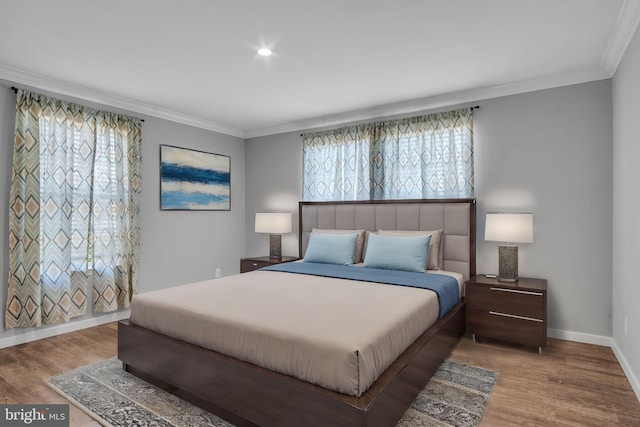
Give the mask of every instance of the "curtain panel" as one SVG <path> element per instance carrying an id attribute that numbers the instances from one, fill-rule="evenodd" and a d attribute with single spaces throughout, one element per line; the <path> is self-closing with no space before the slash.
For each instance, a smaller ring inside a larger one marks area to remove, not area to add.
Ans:
<path id="1" fill-rule="evenodd" d="M 474 194 L 473 172 L 473 126 L 472 109 L 469 108 L 397 120 L 372 123 L 303 135 L 303 199 L 313 201 L 443 198 L 472 198 Z"/>
<path id="2" fill-rule="evenodd" d="M 139 250 L 139 213 L 141 149 L 141 124 L 139 120 L 120 115 L 100 111 L 19 89 L 17 97 L 15 140 L 9 210 L 9 279 L 5 322 L 6 328 L 29 327 L 66 322 L 87 312 L 88 291 L 93 288 L 93 312 L 106 312 L 127 307 L 131 294 L 137 289 L 137 262 Z"/>

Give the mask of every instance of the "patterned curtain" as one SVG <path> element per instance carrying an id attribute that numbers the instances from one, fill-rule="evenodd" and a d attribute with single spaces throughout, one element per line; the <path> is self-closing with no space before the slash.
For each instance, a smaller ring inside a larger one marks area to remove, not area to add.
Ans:
<path id="1" fill-rule="evenodd" d="M 135 288 L 138 228 L 137 205 L 140 188 L 140 124 L 137 120 L 105 113 L 41 95 L 19 90 L 17 96 L 16 125 L 12 179 L 10 193 L 9 232 L 9 283 L 5 322 L 7 329 L 15 327 L 35 327 L 44 324 L 62 323 L 85 313 L 90 278 L 95 279 L 94 290 L 99 290 L 103 298 L 94 298 L 94 311 L 107 311 L 128 306 L 128 293 Z M 125 283 L 126 292 L 124 299 L 113 284 L 110 293 L 103 277 L 103 271 L 120 269 L 116 263 L 123 259 L 127 260 L 123 267 L 130 277 L 112 281 Z M 129 252 L 110 258 L 95 252 L 110 244 Z M 109 235 L 97 231 L 96 226 L 108 213 L 112 211 Z M 103 192 L 122 203 L 109 205 L 103 202 Z M 106 178 L 108 183 L 94 187 L 94 183 Z M 124 217 L 129 217 L 123 228 L 118 222 Z M 119 185 L 128 187 L 127 193 L 118 190 Z M 105 127 L 103 117 L 113 117 Z M 89 274 L 89 259 L 93 264 L 93 273 Z M 117 243 L 134 238 L 135 242 Z"/>
<path id="2" fill-rule="evenodd" d="M 374 134 L 371 147 L 373 168 L 372 185 L 373 199 L 450 198 L 469 198 L 474 196 L 473 179 L 473 145 L 472 110 L 466 109 L 373 124 Z"/>
<path id="3" fill-rule="evenodd" d="M 473 197 L 473 131 L 472 108 L 397 120 L 373 123 L 323 132 L 304 135 L 303 142 L 304 169 L 303 174 L 303 200 L 366 200 L 426 198 L 462 198 Z M 358 135 L 358 153 L 347 152 L 345 156 L 335 155 L 342 152 L 352 139 L 354 135 Z"/>
<path id="4" fill-rule="evenodd" d="M 93 169 L 94 185 L 92 195 L 92 255 L 94 306 L 95 312 L 106 312 L 128 307 L 131 296 L 138 289 L 138 274 L 137 265 L 139 250 L 139 204 L 141 185 L 141 128 L 139 120 L 106 112 L 96 112 L 96 139 Z"/>
<path id="5" fill-rule="evenodd" d="M 369 183 L 369 142 L 371 138 L 370 131 L 367 126 L 355 126 L 332 131 L 304 135 L 304 155 L 303 170 L 304 200 L 328 201 L 369 199 L 370 188 Z"/>

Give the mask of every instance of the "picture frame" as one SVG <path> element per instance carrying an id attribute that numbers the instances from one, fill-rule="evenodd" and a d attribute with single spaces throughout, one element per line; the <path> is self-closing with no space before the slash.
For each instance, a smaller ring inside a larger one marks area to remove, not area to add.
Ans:
<path id="1" fill-rule="evenodd" d="M 169 145 L 160 145 L 160 210 L 210 211 L 231 211 L 231 168 L 229 156 Z"/>

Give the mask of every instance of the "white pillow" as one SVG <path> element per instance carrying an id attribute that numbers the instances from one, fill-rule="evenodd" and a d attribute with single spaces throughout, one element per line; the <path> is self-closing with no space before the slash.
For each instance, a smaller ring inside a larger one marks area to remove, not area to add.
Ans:
<path id="1" fill-rule="evenodd" d="M 439 270 L 443 267 L 440 263 L 440 258 L 441 238 L 443 233 L 443 229 L 430 231 L 416 231 L 394 230 L 380 230 L 377 232 L 381 235 L 411 236 L 416 236 L 431 235 L 427 264 L 427 268 L 431 270 Z"/>

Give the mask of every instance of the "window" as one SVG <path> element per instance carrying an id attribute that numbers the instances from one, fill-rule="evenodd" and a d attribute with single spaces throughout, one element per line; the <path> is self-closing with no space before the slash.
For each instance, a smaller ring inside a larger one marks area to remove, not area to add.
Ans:
<path id="1" fill-rule="evenodd" d="M 462 198 L 473 197 L 473 129 L 471 108 L 398 120 L 372 123 L 304 135 L 303 140 L 303 199 L 314 201 L 383 199 Z"/>
<path id="2" fill-rule="evenodd" d="M 10 243 L 9 248 L 10 269 L 6 317 L 6 328 L 26 327 L 65 322 L 86 312 L 88 293 L 93 292 L 93 312 L 107 312 L 128 306 L 130 297 L 137 287 L 137 263 L 139 248 L 139 203 L 141 184 L 141 123 L 138 119 L 93 109 L 20 89 L 17 94 L 16 126 L 10 199 L 9 224 Z"/>

